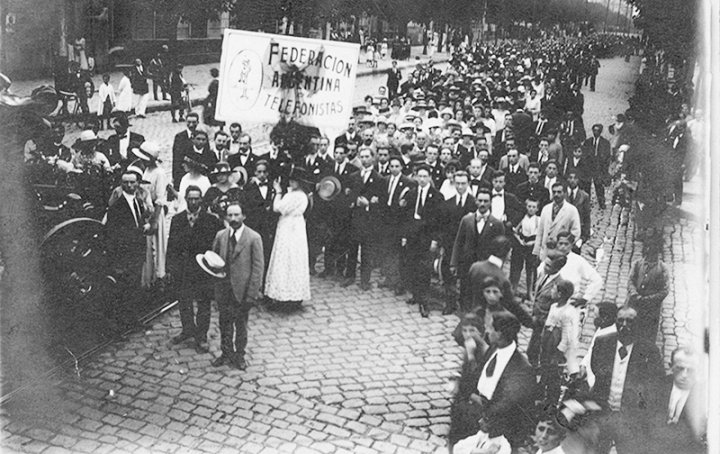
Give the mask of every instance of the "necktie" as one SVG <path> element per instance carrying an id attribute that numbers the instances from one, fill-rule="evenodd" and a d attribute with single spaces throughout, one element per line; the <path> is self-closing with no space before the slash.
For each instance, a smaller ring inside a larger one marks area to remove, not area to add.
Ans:
<path id="1" fill-rule="evenodd" d="M 369 174 L 370 174 L 369 170 L 365 169 L 367 170 L 363 170 L 362 173 L 363 183 L 366 184 L 368 180 Z"/>
<path id="2" fill-rule="evenodd" d="M 462 199 L 462 195 L 458 195 L 457 200 L 457 207 L 461 207 L 463 206 Z"/>
<path id="3" fill-rule="evenodd" d="M 415 217 L 416 219 L 420 219 L 423 206 L 422 196 L 424 189 L 420 188 L 418 190 L 418 197 L 416 203 L 415 213 Z"/>
<path id="4" fill-rule="evenodd" d="M 229 254 L 231 258 L 234 253 L 237 244 L 236 231 L 237 230 L 233 229 L 232 228 L 229 245 L 230 243 L 230 247 Z"/>
<path id="5" fill-rule="evenodd" d="M 495 353 L 489 362 L 486 368 L 486 376 L 488 377 L 492 377 L 494 373 L 497 362 L 497 353 Z"/>
<path id="6" fill-rule="evenodd" d="M 552 209 L 552 216 L 551 220 L 554 221 L 556 217 L 559 212 L 561 207 L 559 205 L 555 204 L 553 204 Z"/>
<path id="7" fill-rule="evenodd" d="M 619 348 L 618 352 L 620 356 L 621 360 L 625 358 L 628 354 L 628 352 L 627 348 L 623 345 Z"/>
<path id="8" fill-rule="evenodd" d="M 397 177 L 393 176 L 391 179 L 389 189 L 389 195 L 388 199 L 387 206 L 391 206 L 395 189 L 395 188 L 397 181 Z"/>

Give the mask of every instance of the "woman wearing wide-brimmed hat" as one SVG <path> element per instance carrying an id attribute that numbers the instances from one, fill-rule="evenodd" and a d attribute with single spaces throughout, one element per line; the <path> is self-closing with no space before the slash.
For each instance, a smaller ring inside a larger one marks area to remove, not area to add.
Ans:
<path id="1" fill-rule="evenodd" d="M 192 185 L 198 186 L 201 189 L 203 196 L 211 186 L 211 183 L 209 179 L 205 174 L 207 170 L 206 166 L 198 161 L 186 155 L 183 159 L 183 166 L 187 169 L 187 173 L 182 178 L 180 182 L 178 191 L 173 191 L 173 196 L 176 201 L 175 204 L 175 211 L 178 213 L 186 209 L 184 195 L 187 188 Z"/>
<path id="2" fill-rule="evenodd" d="M 80 136 L 72 147 L 77 151 L 72 161 L 73 166 L 77 169 L 83 171 L 87 171 L 96 168 L 102 169 L 109 174 L 112 170 L 108 158 L 102 153 L 97 150 L 98 144 L 100 140 L 93 130 L 85 130 L 81 132 Z"/>
<path id="3" fill-rule="evenodd" d="M 209 176 L 210 180 L 213 184 L 207 191 L 204 196 L 204 201 L 205 205 L 211 212 L 217 214 L 222 220 L 224 216 L 224 205 L 233 201 L 240 201 L 242 196 L 242 191 L 241 187 L 229 178 L 233 172 L 228 163 L 224 162 L 218 162 Z M 240 167 L 246 174 L 245 168 Z M 221 205 L 221 198 L 225 202 Z"/>
<path id="4" fill-rule="evenodd" d="M 298 167 L 293 167 L 288 177 L 289 182 L 287 194 L 283 195 L 279 179 L 274 181 L 275 197 L 272 208 L 280 215 L 277 225 L 275 238 L 267 273 L 265 288 L 265 293 L 268 298 L 282 304 L 298 304 L 304 300 L 310 299 L 309 265 L 307 235 L 304 215 L 309 203 L 308 195 L 303 191 L 303 185 L 309 183 L 310 177 L 305 169 Z"/>
<path id="5" fill-rule="evenodd" d="M 167 219 L 168 206 L 167 193 L 168 180 L 164 171 L 158 164 L 159 160 L 160 147 L 156 142 L 144 141 L 137 150 L 133 148 L 132 152 L 145 163 L 145 168 L 142 176 L 141 187 L 148 192 L 154 208 L 154 214 L 151 224 L 155 233 L 147 238 L 147 254 L 142 276 L 142 285 L 146 287 L 151 285 L 157 279 L 163 279 L 166 273 L 165 266 L 165 260 L 167 245 L 168 224 Z"/>

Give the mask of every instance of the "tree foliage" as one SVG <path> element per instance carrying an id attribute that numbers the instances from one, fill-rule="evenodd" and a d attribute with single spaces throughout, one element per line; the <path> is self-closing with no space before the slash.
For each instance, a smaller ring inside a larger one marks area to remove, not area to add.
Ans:
<path id="1" fill-rule="evenodd" d="M 636 8 L 638 13 L 634 21 L 636 27 L 642 29 L 649 42 L 659 48 L 665 50 L 670 61 L 676 64 L 680 63 L 692 55 L 696 47 L 698 0 L 627 0 Z"/>

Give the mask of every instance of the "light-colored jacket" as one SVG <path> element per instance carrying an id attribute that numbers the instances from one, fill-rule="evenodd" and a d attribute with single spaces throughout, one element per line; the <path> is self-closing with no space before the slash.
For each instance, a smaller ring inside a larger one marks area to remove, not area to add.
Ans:
<path id="1" fill-rule="evenodd" d="M 577 208 L 568 202 L 566 200 L 553 221 L 552 218 L 552 210 L 554 202 L 547 204 L 542 210 L 536 238 L 535 246 L 533 250 L 533 254 L 538 256 L 540 260 L 544 260 L 546 253 L 546 245 L 549 238 L 556 238 L 557 234 L 563 231 L 570 231 L 575 238 L 580 238 L 581 232 L 581 227 L 579 215 Z"/>
<path id="2" fill-rule="evenodd" d="M 226 278 L 217 280 L 215 287 L 215 295 L 217 303 L 226 302 L 228 286 L 230 286 L 236 301 L 243 305 L 247 304 L 249 299 L 257 299 L 262 296 L 260 291 L 264 272 L 264 260 L 262 240 L 260 235 L 245 225 L 231 258 L 229 254 L 229 239 L 232 231 L 231 227 L 224 229 L 217 233 L 214 241 L 212 250 L 226 260 Z"/>

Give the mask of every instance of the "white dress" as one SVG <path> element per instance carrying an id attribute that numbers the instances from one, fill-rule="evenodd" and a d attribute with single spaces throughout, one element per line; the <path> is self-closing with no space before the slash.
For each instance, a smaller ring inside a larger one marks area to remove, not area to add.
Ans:
<path id="1" fill-rule="evenodd" d="M 123 76 L 120 81 L 118 88 L 118 92 L 116 108 L 117 111 L 129 112 L 132 108 L 132 104 L 133 96 L 132 90 L 129 78 L 127 76 Z"/>
<path id="2" fill-rule="evenodd" d="M 154 206 L 157 225 L 157 230 L 155 234 L 147 237 L 146 260 L 143 267 L 142 280 L 143 287 L 148 287 L 154 282 L 156 278 L 164 279 L 166 273 L 165 266 L 165 261 L 167 246 L 168 229 L 169 225 L 166 214 L 168 205 L 166 188 L 168 183 L 167 177 L 164 171 L 160 166 L 146 169 L 143 176 L 143 180 L 148 182 L 141 185 L 149 194 Z"/>
<path id="3" fill-rule="evenodd" d="M 299 190 L 289 192 L 280 199 L 274 202 L 274 210 L 280 213 L 266 279 L 265 291 L 266 296 L 277 301 L 302 301 L 311 299 L 310 290 L 308 248 L 305 220 L 303 216 L 308 204 L 308 199 L 305 193 Z"/>

